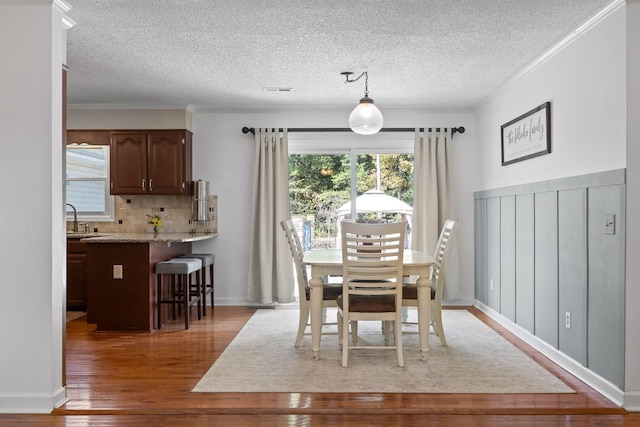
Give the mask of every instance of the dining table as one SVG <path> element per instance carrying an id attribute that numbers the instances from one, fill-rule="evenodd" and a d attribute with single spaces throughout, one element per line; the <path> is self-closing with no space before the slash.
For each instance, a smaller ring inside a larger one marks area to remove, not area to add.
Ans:
<path id="1" fill-rule="evenodd" d="M 310 267 L 310 313 L 313 359 L 319 359 L 323 314 L 323 296 L 324 276 L 342 276 L 343 270 L 342 251 L 338 249 L 322 249 L 307 251 L 303 257 L 303 263 Z M 431 312 L 431 276 L 435 261 L 434 257 L 421 251 L 405 249 L 403 256 L 403 276 L 417 276 L 417 296 L 419 335 L 421 358 L 425 361 L 429 346 L 429 332 Z"/>

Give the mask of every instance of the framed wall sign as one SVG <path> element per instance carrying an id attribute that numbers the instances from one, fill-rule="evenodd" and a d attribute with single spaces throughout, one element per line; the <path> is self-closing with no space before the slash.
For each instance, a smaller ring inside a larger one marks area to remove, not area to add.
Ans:
<path id="1" fill-rule="evenodd" d="M 551 153 L 550 122 L 550 101 L 541 105 L 501 126 L 501 136 L 502 166 L 550 153 Z"/>

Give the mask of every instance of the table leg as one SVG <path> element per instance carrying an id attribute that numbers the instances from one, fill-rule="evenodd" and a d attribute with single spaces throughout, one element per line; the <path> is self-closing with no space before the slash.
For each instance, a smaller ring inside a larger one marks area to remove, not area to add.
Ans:
<path id="1" fill-rule="evenodd" d="M 312 346 L 313 356 L 314 360 L 318 360 L 319 354 L 322 328 L 323 304 L 323 289 L 324 283 L 321 275 L 314 277 L 312 268 L 312 277 L 310 281 L 311 288 L 310 293 L 310 314 L 311 324 Z"/>
<path id="2" fill-rule="evenodd" d="M 429 277 L 424 277 L 420 276 L 417 282 L 417 295 L 418 313 L 419 335 L 421 356 L 422 360 L 426 360 L 426 354 L 429 350 L 429 342 L 431 313 L 431 281 Z"/>

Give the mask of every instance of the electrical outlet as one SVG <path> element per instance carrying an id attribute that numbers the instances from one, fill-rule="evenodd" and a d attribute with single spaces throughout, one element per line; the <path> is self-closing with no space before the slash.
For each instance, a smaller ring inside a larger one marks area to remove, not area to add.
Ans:
<path id="1" fill-rule="evenodd" d="M 121 265 L 113 265 L 113 278 L 116 279 L 123 279 L 123 266 Z"/>
<path id="2" fill-rule="evenodd" d="M 490 279 L 490 289 L 492 292 L 494 287 L 493 280 L 494 279 Z"/>
<path id="3" fill-rule="evenodd" d="M 571 329 L 571 316 L 570 312 L 566 312 L 565 315 L 565 327 L 569 329 L 570 327 Z"/>

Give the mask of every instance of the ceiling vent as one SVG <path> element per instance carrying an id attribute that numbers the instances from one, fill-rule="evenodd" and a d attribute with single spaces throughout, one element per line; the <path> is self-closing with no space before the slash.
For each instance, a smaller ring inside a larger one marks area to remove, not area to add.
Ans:
<path id="1" fill-rule="evenodd" d="M 290 87 L 263 87 L 263 90 L 266 92 L 292 92 L 294 88 Z"/>

